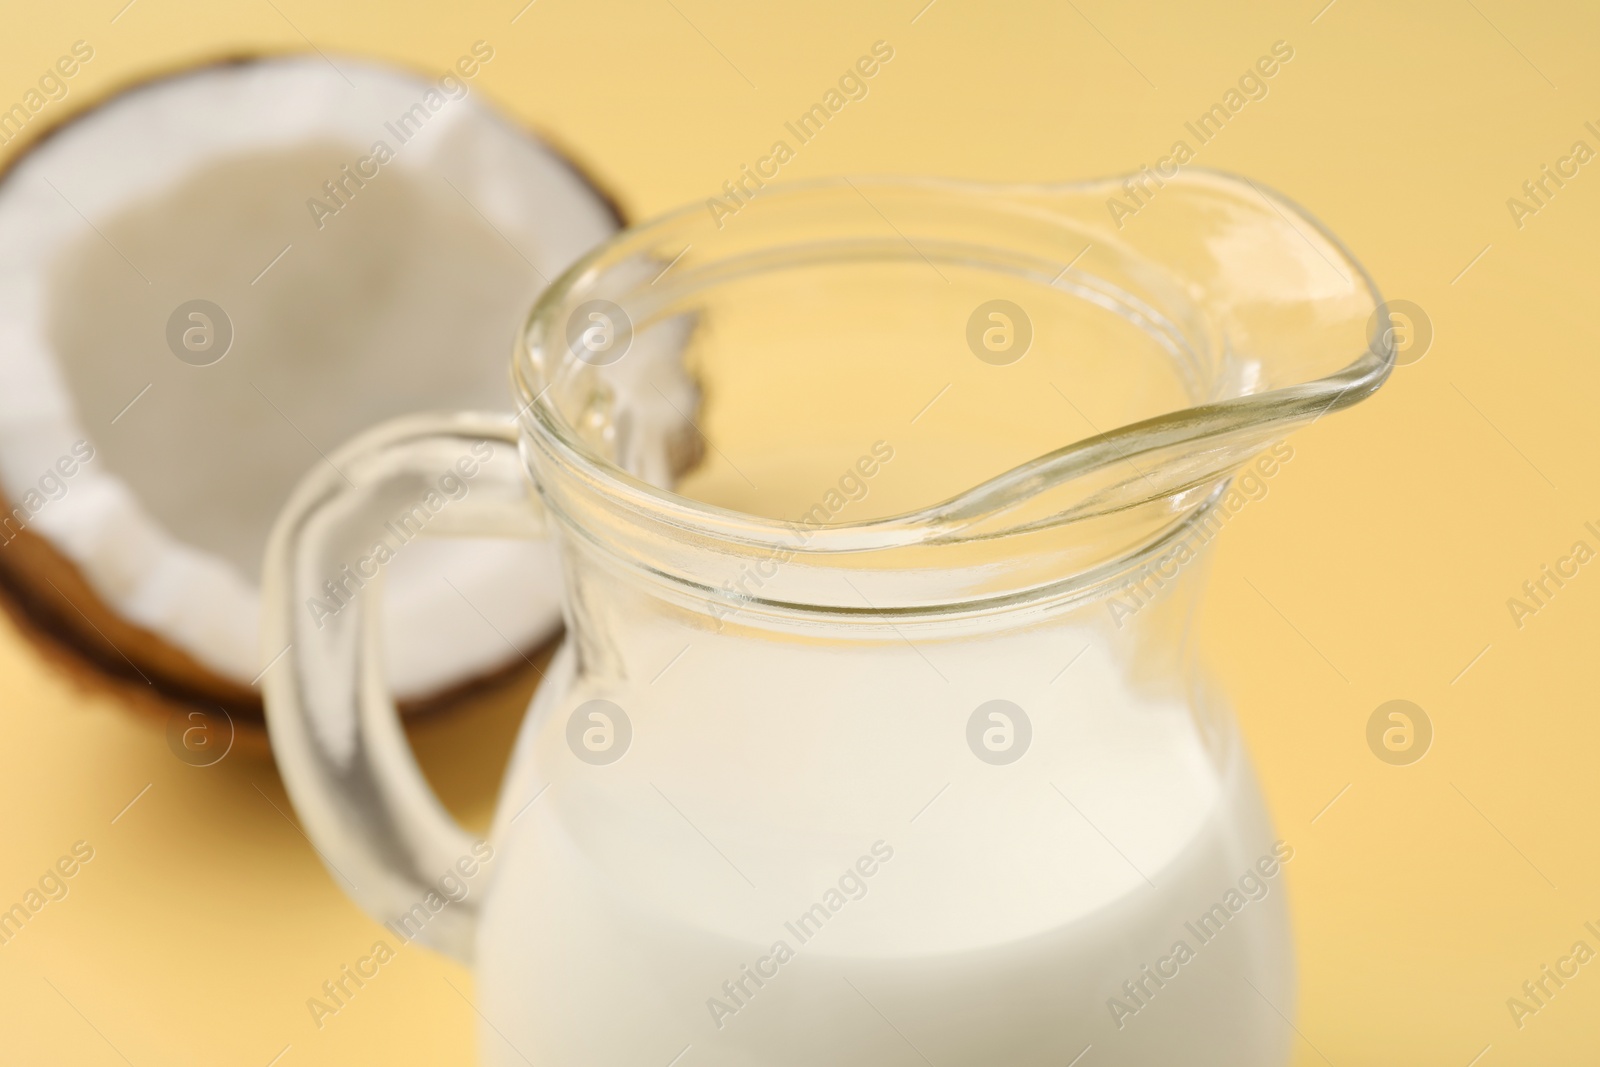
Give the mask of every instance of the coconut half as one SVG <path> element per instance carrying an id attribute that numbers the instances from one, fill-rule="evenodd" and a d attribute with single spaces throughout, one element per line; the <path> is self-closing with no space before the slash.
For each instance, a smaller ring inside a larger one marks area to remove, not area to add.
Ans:
<path id="1" fill-rule="evenodd" d="M 180 699 L 258 710 L 259 561 L 273 518 L 299 477 L 354 434 L 384 419 L 421 410 L 512 410 L 506 368 L 515 337 L 538 291 L 620 224 L 608 201 L 547 145 L 487 110 L 464 75 L 438 82 L 359 61 L 294 56 L 209 67 L 137 87 L 74 120 L 22 157 L 0 184 L 0 586 L 26 628 L 96 670 Z M 385 636 L 391 685 L 402 702 L 423 703 L 518 663 L 559 624 L 559 577 L 549 548 L 524 542 L 421 540 L 408 544 L 386 568 Z"/>

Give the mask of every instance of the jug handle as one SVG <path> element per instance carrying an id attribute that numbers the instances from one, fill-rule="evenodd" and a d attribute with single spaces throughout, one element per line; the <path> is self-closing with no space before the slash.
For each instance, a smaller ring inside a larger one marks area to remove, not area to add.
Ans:
<path id="1" fill-rule="evenodd" d="M 263 571 L 263 662 L 271 662 L 262 679 L 266 716 L 276 762 L 304 830 L 333 877 L 375 919 L 463 962 L 471 962 L 480 893 L 471 893 L 433 913 L 424 903 L 447 871 L 459 876 L 485 858 L 483 846 L 448 814 L 422 773 L 404 735 L 396 705 L 384 679 L 378 608 L 383 569 L 329 615 L 326 585 L 379 539 L 385 520 L 419 498 L 461 459 L 469 456 L 477 467 L 466 494 L 430 518 L 427 533 L 535 538 L 542 534 L 542 511 L 519 460 L 515 424 L 502 416 L 462 414 L 406 417 L 382 425 L 352 440 L 301 480 L 270 535 Z M 321 613 L 308 606 L 321 599 Z"/>

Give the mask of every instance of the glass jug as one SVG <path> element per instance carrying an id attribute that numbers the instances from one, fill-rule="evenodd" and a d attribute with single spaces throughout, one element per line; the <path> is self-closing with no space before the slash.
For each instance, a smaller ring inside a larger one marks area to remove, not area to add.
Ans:
<path id="1" fill-rule="evenodd" d="M 458 414 L 402 419 L 360 437 L 305 479 L 278 522 L 266 559 L 265 693 L 274 753 L 305 830 L 340 884 L 398 940 L 420 942 L 474 964 L 483 1062 L 590 1065 L 1051 1064 L 1285 1064 L 1295 987 L 1283 868 L 1294 849 L 1275 837 L 1227 705 L 1195 659 L 1189 635 L 1207 544 L 1293 453 L 1285 433 L 1372 394 L 1394 365 L 1387 317 L 1371 279 L 1336 239 L 1289 201 L 1246 180 L 1191 169 L 1173 178 L 1003 188 L 941 181 L 831 181 L 762 190 L 732 213 L 693 206 L 617 236 L 554 283 L 534 307 L 514 358 L 517 420 Z M 375 614 L 391 527 L 422 507 L 430 534 L 550 538 L 562 562 L 566 636 L 521 727 L 488 840 L 474 840 L 443 809 L 419 773 L 384 687 Z M 1107 211 L 1127 186 L 1144 192 L 1136 217 Z"/>

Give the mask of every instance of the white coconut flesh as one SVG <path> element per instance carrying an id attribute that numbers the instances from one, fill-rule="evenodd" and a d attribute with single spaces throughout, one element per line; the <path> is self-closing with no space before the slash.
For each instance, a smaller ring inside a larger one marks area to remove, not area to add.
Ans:
<path id="1" fill-rule="evenodd" d="M 132 90 L 67 125 L 24 157 L 0 184 L 0 487 L 10 508 L 26 500 L 27 528 L 73 564 L 103 606 L 229 681 L 248 686 L 260 673 L 258 565 L 273 518 L 299 478 L 345 440 L 385 418 L 423 410 L 512 410 L 506 370 L 515 335 L 540 288 L 617 227 L 604 200 L 549 148 L 480 106 L 478 93 L 443 100 L 402 143 L 391 125 L 436 89 L 429 80 L 362 63 L 313 57 L 256 61 L 199 70 Z M 558 623 L 559 579 L 549 547 L 525 542 L 425 539 L 409 543 L 386 567 L 385 637 L 391 685 L 402 699 L 432 696 L 501 668 L 544 639 Z M 224 310 L 234 337 L 221 361 L 200 367 L 175 356 L 166 336 L 173 309 L 199 298 Z M 46 477 L 83 440 L 95 450 L 69 477 Z M 347 168 L 368 175 L 361 186 L 344 179 L 340 206 L 323 187 Z M 385 163 L 372 159 L 378 141 L 393 152 Z"/>

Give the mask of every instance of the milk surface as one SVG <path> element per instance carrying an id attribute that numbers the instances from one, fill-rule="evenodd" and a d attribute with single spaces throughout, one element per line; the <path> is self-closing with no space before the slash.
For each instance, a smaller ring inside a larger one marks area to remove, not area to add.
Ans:
<path id="1" fill-rule="evenodd" d="M 520 737 L 493 840 L 498 853 L 479 938 L 481 1050 L 487 1063 L 716 1065 L 1067 1064 L 1087 1048 L 1082 1064 L 1178 1062 L 1246 1067 L 1287 1062 L 1294 997 L 1282 870 L 1248 765 L 1223 720 L 1129 681 L 1137 675 L 1092 627 L 1049 626 L 988 641 L 782 642 L 665 628 L 628 635 L 629 678 L 579 676 L 570 650 L 560 655 Z M 587 763 L 568 740 L 571 714 L 596 697 L 622 708 L 632 732 L 624 755 L 607 764 Z M 969 741 L 973 711 L 996 699 L 1023 709 L 1032 738 L 1014 763 L 986 762 Z"/>

